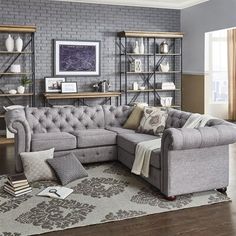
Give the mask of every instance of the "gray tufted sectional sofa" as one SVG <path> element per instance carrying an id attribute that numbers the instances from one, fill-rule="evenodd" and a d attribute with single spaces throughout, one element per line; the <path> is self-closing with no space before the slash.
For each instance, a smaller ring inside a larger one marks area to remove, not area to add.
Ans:
<path id="1" fill-rule="evenodd" d="M 59 156 L 64 153 L 73 152 L 82 163 L 87 163 L 118 160 L 130 169 L 134 160 L 135 149 L 138 142 L 155 139 L 158 137 L 152 135 L 136 133 L 132 130 L 122 128 L 122 126 L 130 114 L 133 108 L 128 106 L 122 106 L 118 107 L 105 105 L 103 106 L 90 107 L 44 108 L 27 108 L 8 111 L 5 118 L 8 127 L 11 132 L 15 133 L 15 151 L 16 169 L 18 172 L 23 171 L 19 153 L 24 152 L 45 150 L 54 147 L 55 149 L 55 157 Z M 191 114 L 186 112 L 170 109 L 168 113 L 166 128 L 163 134 L 161 148 L 153 151 L 151 157 L 149 178 L 144 179 L 156 187 L 167 197 L 213 189 L 221 189 L 228 186 L 229 162 L 229 144 L 236 142 L 236 131 L 235 126 L 222 120 L 210 120 L 205 127 L 197 129 L 187 129 L 182 127 Z"/>

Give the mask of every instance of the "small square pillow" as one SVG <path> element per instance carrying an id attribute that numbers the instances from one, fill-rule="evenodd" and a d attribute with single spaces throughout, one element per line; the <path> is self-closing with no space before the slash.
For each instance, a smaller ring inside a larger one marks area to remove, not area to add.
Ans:
<path id="1" fill-rule="evenodd" d="M 144 107 L 144 111 L 143 116 L 140 122 L 140 124 L 136 132 L 150 134 L 159 136 L 157 135 L 159 135 L 164 131 L 166 123 L 167 115 L 168 117 L 167 112 L 165 108 L 157 107 Z"/>
<path id="2" fill-rule="evenodd" d="M 46 160 L 48 159 L 52 159 L 53 157 L 54 152 L 54 148 L 48 150 L 35 152 L 24 152 L 20 153 L 21 158 L 24 170 L 24 172 L 29 183 L 30 182 L 31 182 L 43 180 L 56 180 L 56 177 L 53 171 L 47 163 Z"/>
<path id="3" fill-rule="evenodd" d="M 50 159 L 47 160 L 48 164 L 53 168 L 56 174 L 60 180 L 62 185 L 65 185 L 77 179 L 78 179 L 89 176 L 88 175 L 88 174 L 78 159 L 71 153 L 67 154 L 67 155 Z"/>
<path id="4" fill-rule="evenodd" d="M 135 105 L 130 115 L 123 126 L 123 128 L 136 130 L 138 127 L 140 123 L 140 121 L 143 115 L 143 111 L 145 106 L 149 106 L 147 104 L 143 103 L 137 103 L 137 105 Z"/>

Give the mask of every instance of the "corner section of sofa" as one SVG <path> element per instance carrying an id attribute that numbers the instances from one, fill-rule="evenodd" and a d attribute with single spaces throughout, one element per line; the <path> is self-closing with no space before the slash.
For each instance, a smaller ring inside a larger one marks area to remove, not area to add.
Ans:
<path id="1" fill-rule="evenodd" d="M 188 193 L 223 188 L 228 186 L 229 178 L 229 144 L 236 142 L 236 126 L 230 125 L 217 125 L 209 127 L 204 127 L 196 129 L 180 128 L 179 129 L 171 128 L 165 130 L 162 138 L 161 157 L 161 167 L 162 171 L 161 190 L 166 196 L 173 196 Z"/>

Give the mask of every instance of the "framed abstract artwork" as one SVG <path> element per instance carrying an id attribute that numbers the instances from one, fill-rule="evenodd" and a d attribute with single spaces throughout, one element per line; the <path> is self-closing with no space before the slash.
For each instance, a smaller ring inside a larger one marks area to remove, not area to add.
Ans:
<path id="1" fill-rule="evenodd" d="M 54 40 L 54 74 L 57 76 L 100 76 L 100 41 L 80 41 L 58 40 Z"/>

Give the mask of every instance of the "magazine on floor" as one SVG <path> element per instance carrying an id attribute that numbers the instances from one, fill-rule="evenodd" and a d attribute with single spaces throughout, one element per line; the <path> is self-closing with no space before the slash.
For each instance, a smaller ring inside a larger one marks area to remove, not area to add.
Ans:
<path id="1" fill-rule="evenodd" d="M 42 196 L 54 198 L 60 199 L 64 199 L 70 195 L 73 191 L 74 190 L 69 188 L 58 186 L 51 186 L 53 187 L 48 187 L 36 195 L 38 196 Z"/>

